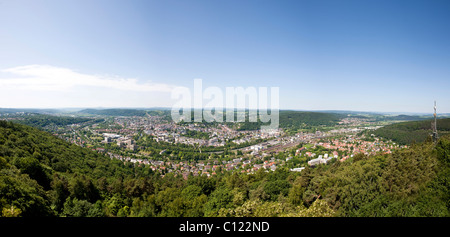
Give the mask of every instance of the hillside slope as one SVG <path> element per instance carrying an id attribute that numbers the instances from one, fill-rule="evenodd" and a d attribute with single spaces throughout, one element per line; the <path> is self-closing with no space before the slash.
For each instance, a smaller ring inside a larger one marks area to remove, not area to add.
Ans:
<path id="1" fill-rule="evenodd" d="M 123 163 L 92 151 L 66 142 L 46 132 L 27 126 L 4 121 L 0 121 L 0 210 L 13 206 L 21 210 L 21 216 L 41 216 L 54 215 L 61 209 L 65 199 L 70 196 L 77 197 L 95 202 L 100 199 L 100 193 L 93 180 L 106 179 L 104 183 L 113 182 L 116 178 L 134 177 L 138 171 L 131 167 L 125 167 Z"/>
<path id="2" fill-rule="evenodd" d="M 403 145 L 410 144 L 413 142 L 422 142 L 429 138 L 432 132 L 431 124 L 433 120 L 423 120 L 421 121 L 414 121 L 397 123 L 386 126 L 370 132 L 376 135 L 393 141 Z M 438 133 L 441 135 L 450 134 L 450 118 L 446 118 L 444 119 L 438 119 L 437 122 Z"/>
<path id="3" fill-rule="evenodd" d="M 295 130 L 302 129 L 308 129 L 313 127 L 322 126 L 332 126 L 337 124 L 341 118 L 345 117 L 348 115 L 332 113 L 312 112 L 299 111 L 281 110 L 279 113 L 279 127 L 282 128 L 297 131 Z M 259 121 L 258 123 L 254 123 L 247 122 L 243 123 L 238 130 L 255 130 L 260 129 L 263 123 Z"/>

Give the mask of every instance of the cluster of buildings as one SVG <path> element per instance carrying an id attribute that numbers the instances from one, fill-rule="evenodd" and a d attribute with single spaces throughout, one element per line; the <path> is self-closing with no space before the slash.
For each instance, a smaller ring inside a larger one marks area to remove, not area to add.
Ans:
<path id="1" fill-rule="evenodd" d="M 251 174 L 260 169 L 270 170 L 275 171 L 279 165 L 285 164 L 282 161 L 271 158 L 270 160 L 262 162 L 261 161 L 238 158 L 226 161 L 213 160 L 194 162 L 196 161 L 182 161 L 178 162 L 168 161 L 151 160 L 134 158 L 127 157 L 109 152 L 105 153 L 112 159 L 117 159 L 126 162 L 130 162 L 139 165 L 145 165 L 154 171 L 159 173 L 163 176 L 169 173 L 173 173 L 176 177 L 179 175 L 186 179 L 187 179 L 189 175 L 197 176 L 202 175 L 209 177 L 220 172 L 232 171 Z M 97 148 L 97 152 L 105 152 L 104 148 Z"/>
<path id="2" fill-rule="evenodd" d="M 275 170 L 281 165 L 285 164 L 285 160 L 277 160 L 273 158 L 263 161 L 265 157 L 274 153 L 286 151 L 300 144 L 312 144 L 310 148 L 302 147 L 296 150 L 295 156 L 308 157 L 308 166 L 316 166 L 320 164 L 326 164 L 334 158 L 343 161 L 358 153 L 363 153 L 367 155 L 378 153 L 390 153 L 399 146 L 394 143 L 381 141 L 377 138 L 366 140 L 354 134 L 365 129 L 373 129 L 377 127 L 341 127 L 328 131 L 318 131 L 311 133 L 298 133 L 292 136 L 288 136 L 280 129 L 267 134 L 260 131 L 240 131 L 232 129 L 225 124 L 218 124 L 214 126 L 207 126 L 200 124 L 177 124 L 170 121 L 163 121 L 157 116 L 147 117 L 116 117 L 110 125 L 101 128 L 94 126 L 88 129 L 95 135 L 103 137 L 102 143 L 116 143 L 118 147 L 131 151 L 137 151 L 136 143 L 132 137 L 142 131 L 146 134 L 150 135 L 158 142 L 165 142 L 198 146 L 223 146 L 230 141 L 238 145 L 254 142 L 258 139 L 263 139 L 260 143 L 247 146 L 239 149 L 246 154 L 241 157 L 228 161 L 209 160 L 204 162 L 167 162 L 126 157 L 106 151 L 102 148 L 97 148 L 97 152 L 105 152 L 112 158 L 141 165 L 149 166 L 153 171 L 158 171 L 162 174 L 172 173 L 186 177 L 190 174 L 211 176 L 224 171 L 235 171 L 250 174 L 260 169 Z M 360 120 L 353 118 L 341 120 L 343 126 L 358 124 Z M 81 135 L 77 137 L 74 130 L 73 141 L 82 146 L 87 142 Z M 290 169 L 294 172 L 301 172 L 304 167 Z M 192 136 L 192 134 L 203 134 L 203 136 Z M 328 139 L 337 135 L 341 138 Z M 315 149 L 320 146 L 326 149 Z M 286 161 L 292 158 L 288 157 Z M 164 150 L 159 154 L 163 154 Z M 135 154 L 138 156 L 143 154 Z"/>
<path id="3" fill-rule="evenodd" d="M 130 150 L 135 151 L 137 150 L 137 146 L 134 140 L 131 138 L 127 136 L 128 137 L 123 137 L 120 135 L 112 133 L 103 133 L 104 138 L 103 143 L 107 143 L 116 142 L 117 146 L 121 148 L 124 148 Z"/>
<path id="4" fill-rule="evenodd" d="M 308 162 L 309 166 L 314 166 L 320 164 L 326 164 L 333 158 L 339 159 L 340 161 L 344 161 L 349 158 L 359 153 L 362 153 L 366 155 L 373 155 L 378 153 L 385 154 L 390 154 L 395 149 L 402 148 L 406 148 L 407 146 L 400 146 L 392 142 L 385 142 L 375 137 L 370 141 L 365 140 L 364 137 L 362 137 L 351 135 L 349 135 L 344 138 L 336 139 L 330 139 L 326 142 L 317 142 L 309 149 L 307 149 L 304 147 L 297 149 L 296 154 L 302 154 L 305 156 L 313 159 Z M 315 149 L 319 145 L 327 150 L 326 154 L 316 154 Z M 317 155 L 318 155 L 318 158 L 314 158 Z M 311 150 L 313 151 L 305 151 L 307 150 Z"/>
<path id="5" fill-rule="evenodd" d="M 315 159 L 313 159 L 309 161 L 308 160 L 308 165 L 311 166 L 315 166 L 321 164 L 326 164 L 334 157 L 328 157 L 328 154 L 323 155 L 319 155 L 319 157 Z M 337 158 L 337 155 L 335 155 L 334 158 Z"/>
<path id="6" fill-rule="evenodd" d="M 258 139 L 264 139 L 276 137 L 282 133 L 281 131 L 277 131 L 270 133 L 264 133 L 260 131 L 237 131 L 230 128 L 224 124 L 220 124 L 215 127 L 211 127 L 198 124 L 192 124 L 180 125 L 173 123 L 169 124 L 162 124 L 153 126 L 152 129 L 148 129 L 144 131 L 147 135 L 152 135 L 157 142 L 181 143 L 182 144 L 200 146 L 212 146 L 216 147 L 225 146 L 227 141 L 230 141 L 238 145 L 245 143 L 249 143 Z M 208 134 L 209 138 L 199 138 L 186 136 L 187 130 Z"/>
<path id="7" fill-rule="evenodd" d="M 193 124 L 181 125 L 173 123 L 169 123 L 165 124 L 156 124 L 150 128 L 144 130 L 145 133 L 154 137 L 157 142 L 169 142 L 169 143 L 205 146 L 224 146 L 226 140 L 235 138 L 234 137 L 238 135 L 230 129 L 227 129 L 226 125 L 220 125 L 216 128 L 217 127 L 210 127 L 202 126 L 197 124 Z M 188 130 L 210 135 L 208 138 L 203 138 L 191 137 L 186 134 Z"/>

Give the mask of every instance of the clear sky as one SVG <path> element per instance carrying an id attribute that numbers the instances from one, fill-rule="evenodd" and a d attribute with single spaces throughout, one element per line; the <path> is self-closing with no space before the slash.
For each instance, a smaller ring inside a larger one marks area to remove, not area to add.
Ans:
<path id="1" fill-rule="evenodd" d="M 183 0 L 172 1 L 164 0 L 123 1 L 103 0 L 0 0 L 0 107 L 37 107 L 44 108 L 67 107 L 171 107 L 175 101 L 170 99 L 171 89 L 177 86 L 193 87 L 194 78 L 203 78 L 203 86 L 231 87 L 280 87 L 280 109 L 317 110 L 347 110 L 393 112 L 432 112 L 433 101 L 438 100 L 438 112 L 450 113 L 450 1 L 376 0 L 293 0 L 254 0 L 211 0 L 205 1 Z"/>

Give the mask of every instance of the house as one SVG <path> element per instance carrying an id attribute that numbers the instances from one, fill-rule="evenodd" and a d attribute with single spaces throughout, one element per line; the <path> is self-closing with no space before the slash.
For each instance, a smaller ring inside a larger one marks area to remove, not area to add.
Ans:
<path id="1" fill-rule="evenodd" d="M 313 166 L 320 164 L 325 164 L 332 159 L 330 158 L 332 157 L 322 158 L 322 155 L 319 155 L 319 157 L 315 159 L 313 159 L 309 161 L 308 160 L 308 165 Z"/>
<path id="2" fill-rule="evenodd" d="M 117 140 L 117 146 L 121 147 L 119 148 L 124 148 L 125 147 L 125 143 L 123 141 L 119 140 L 118 142 Z"/>
<path id="3" fill-rule="evenodd" d="M 306 149 L 305 147 L 300 147 L 302 148 L 297 149 L 296 154 L 297 155 L 300 153 L 302 153 L 300 152 Z"/>
<path id="4" fill-rule="evenodd" d="M 296 168 L 290 169 L 290 171 L 297 172 L 299 172 L 303 170 L 304 169 L 306 168 L 304 167 L 299 167 L 301 168 Z"/>
<path id="5" fill-rule="evenodd" d="M 333 157 L 336 158 L 338 157 L 338 152 L 337 151 L 333 151 Z"/>
<path id="6" fill-rule="evenodd" d="M 136 145 L 132 144 L 131 145 L 127 145 L 126 148 L 133 151 L 136 151 L 137 148 Z"/>
<path id="7" fill-rule="evenodd" d="M 96 151 L 99 152 L 105 152 L 105 149 L 103 148 L 96 148 Z"/>
<path id="8" fill-rule="evenodd" d="M 254 167 L 254 169 L 255 167 L 257 171 L 259 169 L 263 166 L 259 164 L 255 164 Z"/>
<path id="9" fill-rule="evenodd" d="M 309 161 L 308 160 L 308 165 L 311 166 L 315 166 L 321 163 L 322 158 L 320 156 L 319 158 L 313 159 Z"/>

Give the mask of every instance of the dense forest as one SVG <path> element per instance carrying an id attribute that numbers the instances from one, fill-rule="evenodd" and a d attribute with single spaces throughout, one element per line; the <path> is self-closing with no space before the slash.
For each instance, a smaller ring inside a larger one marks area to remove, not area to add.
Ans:
<path id="1" fill-rule="evenodd" d="M 376 121 L 416 121 L 421 120 L 430 119 L 430 116 L 426 116 L 408 115 L 398 115 L 394 116 L 387 116 L 377 117 Z"/>
<path id="2" fill-rule="evenodd" d="M 13 120 L 17 123 L 19 123 L 39 128 L 45 128 L 49 126 L 63 126 L 82 123 L 90 121 L 99 122 L 103 121 L 103 119 L 95 119 L 79 117 L 60 116 L 56 116 L 40 114 L 35 114 L 31 115 L 27 115 L 22 117 L 18 116 L 17 120 Z"/>
<path id="3" fill-rule="evenodd" d="M 292 111 L 282 110 L 279 115 L 280 123 L 280 127 L 289 129 L 290 128 L 298 128 L 316 126 L 332 126 L 337 124 L 341 118 L 347 117 L 347 115 L 336 114 L 332 113 L 308 112 L 296 111 Z"/>
<path id="4" fill-rule="evenodd" d="M 397 123 L 385 126 L 374 131 L 367 132 L 375 135 L 381 137 L 388 139 L 403 145 L 407 145 L 416 142 L 424 142 L 428 138 L 429 138 L 432 132 L 432 125 L 433 120 L 424 120 L 420 121 L 412 121 Z M 450 133 L 450 117 L 445 119 L 438 119 L 437 124 L 438 134 L 445 135 Z"/>
<path id="5" fill-rule="evenodd" d="M 285 129 L 292 130 L 294 133 L 301 129 L 310 129 L 314 127 L 323 126 L 333 126 L 337 124 L 339 120 L 348 116 L 343 114 L 330 113 L 312 112 L 281 110 L 279 113 L 279 127 Z M 257 130 L 261 128 L 261 125 L 267 125 L 271 123 L 263 123 L 258 120 L 258 122 L 247 122 L 241 123 L 240 127 L 236 130 Z"/>
<path id="6" fill-rule="evenodd" d="M 330 164 L 306 169 L 301 172 L 292 172 L 287 169 L 280 168 L 273 172 L 266 172 L 262 169 L 251 175 L 225 172 L 209 178 L 202 176 L 190 176 L 186 179 L 167 174 L 163 177 L 147 168 L 116 160 L 66 142 L 36 128 L 4 121 L 0 121 L 0 208 L 2 216 L 140 216 L 144 217 L 155 216 L 192 217 L 201 216 L 410 216 L 449 216 L 450 200 L 450 139 L 443 136 L 436 145 L 430 142 L 414 145 L 410 148 L 396 151 L 392 154 L 371 156 L 358 155 L 345 162 L 334 161 Z"/>

